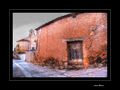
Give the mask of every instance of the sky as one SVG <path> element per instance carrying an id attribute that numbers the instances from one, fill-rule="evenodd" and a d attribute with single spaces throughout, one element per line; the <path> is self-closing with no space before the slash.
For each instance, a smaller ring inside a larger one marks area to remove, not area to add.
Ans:
<path id="1" fill-rule="evenodd" d="M 56 18 L 64 15 L 68 14 L 70 13 L 13 13 L 13 50 L 16 45 L 16 41 L 20 39 L 24 38 L 28 36 L 29 32 L 30 29 L 34 29 L 44 24 L 45 23 L 46 23 Z"/>

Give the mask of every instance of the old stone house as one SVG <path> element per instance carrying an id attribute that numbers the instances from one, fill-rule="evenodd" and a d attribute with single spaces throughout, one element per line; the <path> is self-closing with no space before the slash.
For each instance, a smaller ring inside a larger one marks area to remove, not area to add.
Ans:
<path id="1" fill-rule="evenodd" d="M 39 27 L 34 30 L 35 32 L 33 35 L 32 39 L 33 47 L 35 47 L 35 50 L 30 52 L 27 52 L 26 57 L 26 61 L 29 61 L 41 64 L 44 64 L 48 62 L 50 63 L 49 60 L 54 61 L 53 64 L 56 64 L 54 65 L 59 66 L 68 67 L 72 65 L 78 66 L 76 65 L 84 65 L 86 68 L 90 64 L 96 60 L 100 57 L 104 57 L 104 59 L 107 59 L 107 15 L 106 13 L 102 13 L 98 12 L 100 13 L 76 13 L 70 14 L 60 17 L 57 18 Z"/>

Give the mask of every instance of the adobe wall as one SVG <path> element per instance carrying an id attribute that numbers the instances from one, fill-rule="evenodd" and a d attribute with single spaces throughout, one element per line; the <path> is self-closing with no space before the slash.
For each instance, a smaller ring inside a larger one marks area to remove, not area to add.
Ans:
<path id="1" fill-rule="evenodd" d="M 104 52 L 107 45 L 107 15 L 104 13 L 84 13 L 76 16 L 76 18 L 70 17 L 65 18 L 57 21 L 49 25 L 42 28 L 40 29 L 42 30 L 38 30 L 38 44 L 36 52 L 37 61 L 40 62 L 46 58 L 50 57 L 54 57 L 55 58 L 59 61 L 66 61 L 68 60 L 67 51 L 67 46 L 66 39 L 75 38 L 82 38 L 83 40 L 83 59 L 86 63 L 86 59 L 88 62 L 88 58 L 89 56 L 93 56 L 95 57 L 99 53 Z"/>

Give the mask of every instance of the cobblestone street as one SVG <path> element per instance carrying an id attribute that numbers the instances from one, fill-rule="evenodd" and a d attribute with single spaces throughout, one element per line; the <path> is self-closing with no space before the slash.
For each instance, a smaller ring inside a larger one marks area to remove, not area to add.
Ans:
<path id="1" fill-rule="evenodd" d="M 13 60 L 13 77 L 107 77 L 107 67 L 97 68 L 90 68 L 86 70 L 85 69 L 75 70 L 65 70 L 67 69 L 61 70 L 55 69 L 51 69 L 45 66 L 44 67 L 32 64 L 33 63 L 28 63 L 22 60 Z"/>

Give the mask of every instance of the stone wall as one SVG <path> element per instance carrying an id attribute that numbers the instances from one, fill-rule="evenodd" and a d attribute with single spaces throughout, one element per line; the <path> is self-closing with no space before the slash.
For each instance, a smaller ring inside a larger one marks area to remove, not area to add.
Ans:
<path id="1" fill-rule="evenodd" d="M 24 54 L 26 54 L 25 58 L 26 56 L 25 61 L 30 62 L 32 62 L 32 64 L 35 60 L 35 55 L 34 51 L 28 51 Z"/>

